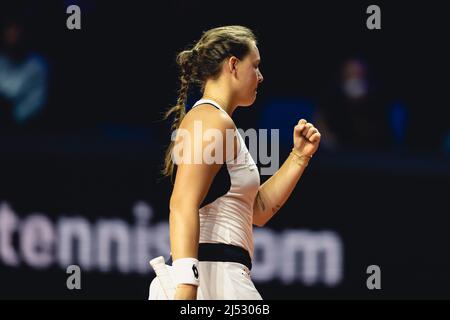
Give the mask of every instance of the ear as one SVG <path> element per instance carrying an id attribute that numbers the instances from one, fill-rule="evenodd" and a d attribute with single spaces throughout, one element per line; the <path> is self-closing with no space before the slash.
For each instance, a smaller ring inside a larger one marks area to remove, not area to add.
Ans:
<path id="1" fill-rule="evenodd" d="M 233 56 L 228 59 L 227 68 L 230 73 L 235 74 L 237 71 L 237 65 L 239 61 L 239 59 L 234 56 Z"/>

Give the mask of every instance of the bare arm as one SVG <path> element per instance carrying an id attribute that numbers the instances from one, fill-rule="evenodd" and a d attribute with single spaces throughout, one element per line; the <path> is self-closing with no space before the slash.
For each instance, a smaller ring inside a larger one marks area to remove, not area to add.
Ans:
<path id="1" fill-rule="evenodd" d="M 180 127 L 187 136 L 184 136 L 184 140 L 182 149 L 183 153 L 190 152 L 190 156 L 183 157 L 183 163 L 179 164 L 177 170 L 174 187 L 170 201 L 170 220 L 169 218 L 171 252 L 174 261 L 178 259 L 187 257 L 194 258 L 198 258 L 199 226 L 199 207 L 206 195 L 215 176 L 222 165 L 221 163 L 215 163 L 209 164 L 204 161 L 203 152 L 206 146 L 211 145 L 211 141 L 197 143 L 193 143 L 196 138 L 193 134 L 203 134 L 204 130 L 215 129 L 222 133 L 223 140 L 226 136 L 225 133 L 226 129 L 235 128 L 232 120 L 226 117 L 220 112 L 215 112 L 206 107 L 202 109 L 199 107 L 187 114 Z M 191 285 L 179 285 L 176 291 L 176 298 L 185 299 L 195 299 L 197 288 Z M 215 148 L 222 148 L 222 154 L 225 155 L 225 149 L 226 143 L 223 141 L 223 143 L 214 145 Z M 195 125 L 199 125 L 201 123 L 203 132 L 195 132 Z M 200 163 L 194 163 L 196 153 L 200 158 Z M 192 143 L 188 143 L 186 139 L 190 139 Z"/>
<path id="2" fill-rule="evenodd" d="M 255 199 L 253 211 L 253 223 L 258 226 L 262 226 L 270 220 L 285 203 L 290 196 L 308 164 L 309 160 L 316 151 L 320 142 L 320 134 L 314 126 L 302 119 L 294 129 L 294 146 L 293 150 L 287 159 L 276 173 L 260 186 L 258 193 Z"/>

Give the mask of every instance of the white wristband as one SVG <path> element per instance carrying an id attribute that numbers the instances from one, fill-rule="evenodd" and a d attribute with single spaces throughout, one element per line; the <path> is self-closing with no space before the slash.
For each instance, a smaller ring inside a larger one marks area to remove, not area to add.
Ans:
<path id="1" fill-rule="evenodd" d="M 199 286 L 199 263 L 198 259 L 192 258 L 181 258 L 173 261 L 172 265 L 175 279 L 175 285 L 182 284 L 189 284 Z"/>

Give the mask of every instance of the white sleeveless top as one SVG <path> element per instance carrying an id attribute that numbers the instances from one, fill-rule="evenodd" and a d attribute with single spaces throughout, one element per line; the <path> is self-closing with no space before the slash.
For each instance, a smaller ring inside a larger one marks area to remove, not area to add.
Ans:
<path id="1" fill-rule="evenodd" d="M 251 258 L 253 258 L 253 206 L 260 184 L 260 178 L 258 169 L 245 144 L 244 140 L 237 129 L 236 129 L 240 147 L 236 158 L 226 161 L 227 169 L 230 176 L 231 185 L 228 192 L 214 201 L 204 206 L 199 210 L 200 220 L 200 243 L 222 243 L 229 244 L 241 247 L 245 249 L 249 252 Z M 228 115 L 215 101 L 207 99 L 201 99 L 194 104 L 193 108 L 201 104 L 211 104 Z"/>

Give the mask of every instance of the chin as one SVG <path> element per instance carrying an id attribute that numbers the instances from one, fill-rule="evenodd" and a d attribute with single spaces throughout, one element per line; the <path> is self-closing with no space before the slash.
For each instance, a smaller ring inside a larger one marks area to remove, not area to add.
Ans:
<path id="1" fill-rule="evenodd" d="M 244 103 L 239 106 L 246 108 L 250 108 L 253 104 L 255 102 L 250 102 L 252 103 L 245 103 L 244 105 Z"/>
<path id="2" fill-rule="evenodd" d="M 256 94 L 252 97 L 250 97 L 243 102 L 242 102 L 241 106 L 244 107 L 251 107 L 254 103 L 256 99 Z"/>

